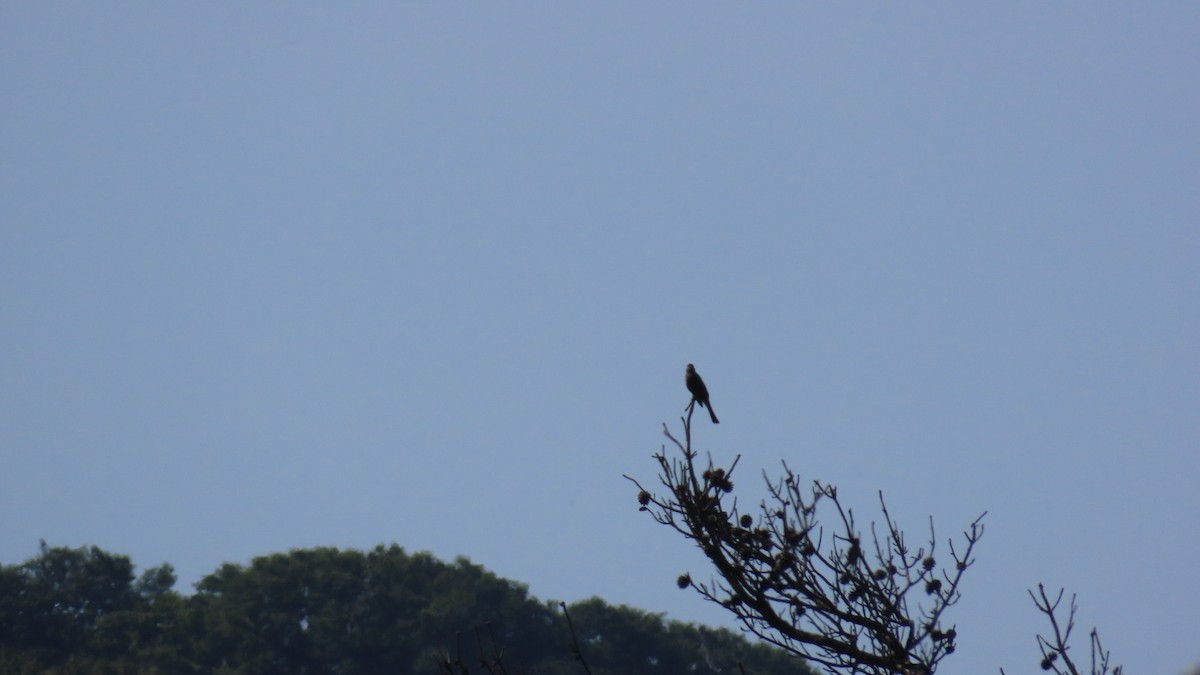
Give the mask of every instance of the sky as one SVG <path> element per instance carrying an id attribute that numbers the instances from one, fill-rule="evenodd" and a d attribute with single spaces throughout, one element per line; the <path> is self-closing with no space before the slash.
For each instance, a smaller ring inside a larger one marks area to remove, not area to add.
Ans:
<path id="1" fill-rule="evenodd" d="M 876 491 L 915 539 L 933 516 L 940 547 L 986 510 L 986 532 L 951 616 L 960 636 L 946 672 L 1040 672 L 1034 635 L 1048 628 L 1025 592 L 1039 583 L 1078 594 L 1078 654 L 1092 625 L 1128 672 L 1178 674 L 1196 663 L 1200 502 L 1200 5 L 1186 2 L 662 3 L 173 3 L 7 2 L 0 7 L 0 563 L 15 564 L 37 555 L 39 539 L 56 546 L 97 545 L 146 566 L 173 563 L 183 592 L 222 563 L 298 547 L 399 545 L 450 559 L 462 554 L 548 600 L 599 596 L 684 620 L 733 626 L 724 610 L 674 586 L 677 574 L 711 575 L 689 543 L 638 511 L 631 477 L 653 484 L 664 422 L 678 431 L 689 361 L 706 379 L 721 425 L 697 424 L 696 446 L 724 465 L 741 454 L 735 481 L 742 504 L 759 501 L 784 460 L 804 478 L 833 482 L 862 523 L 878 517 Z"/>

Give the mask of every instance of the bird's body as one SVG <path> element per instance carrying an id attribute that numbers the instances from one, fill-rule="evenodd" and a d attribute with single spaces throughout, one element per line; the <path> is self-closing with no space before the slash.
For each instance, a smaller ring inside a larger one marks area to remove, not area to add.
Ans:
<path id="1" fill-rule="evenodd" d="M 686 370 L 685 383 L 689 391 L 692 395 L 693 402 L 698 404 L 708 410 L 712 423 L 716 424 L 720 423 L 712 408 L 708 390 L 703 380 L 697 372 L 693 364 L 689 363 Z"/>

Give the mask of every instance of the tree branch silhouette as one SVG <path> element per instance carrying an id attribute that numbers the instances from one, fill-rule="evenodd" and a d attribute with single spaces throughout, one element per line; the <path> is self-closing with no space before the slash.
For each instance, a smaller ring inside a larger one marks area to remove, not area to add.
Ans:
<path id="1" fill-rule="evenodd" d="M 581 665 L 584 671 L 588 675 L 593 675 L 586 662 L 579 644 L 576 632 L 565 602 L 560 601 L 560 606 L 566 619 L 571 637 L 571 653 Z"/>
<path id="2" fill-rule="evenodd" d="M 695 408 L 688 407 L 681 441 L 664 423 L 663 430 L 673 449 L 669 454 L 666 443 L 655 457 L 664 494 L 656 495 L 634 478 L 624 476 L 637 486 L 640 509 L 696 544 L 714 567 L 715 580 L 696 583 L 688 573 L 680 576 L 678 584 L 733 612 L 745 630 L 836 673 L 928 675 L 955 649 L 956 628 L 944 625 L 944 613 L 959 600 L 961 579 L 973 562 L 972 554 L 983 533 L 982 514 L 969 524 L 959 545 L 949 541 L 950 566 L 940 569 L 934 556 L 937 540 L 931 519 L 928 543 L 913 549 L 879 494 L 883 518 L 880 528 L 873 522 L 867 539 L 858 527 L 852 510 L 844 506 L 834 485 L 819 481 L 805 482 L 785 463 L 779 479 L 764 475 L 768 493 L 754 513 L 739 508 L 732 480 L 740 455 L 726 469 L 716 465 L 710 455 L 701 471 L 692 444 L 691 416 Z M 828 526 L 819 517 L 829 517 Z"/>
<path id="3" fill-rule="evenodd" d="M 1077 610 L 1076 595 L 1071 596 L 1068 612 L 1064 623 L 1060 618 L 1058 612 L 1066 589 L 1060 589 L 1052 601 L 1043 584 L 1039 583 L 1037 595 L 1031 589 L 1027 591 L 1038 610 L 1045 615 L 1051 626 L 1051 635 L 1047 636 L 1040 634 L 1036 636 L 1037 643 L 1042 655 L 1041 667 L 1042 671 L 1051 671 L 1057 675 L 1082 675 L 1069 653 L 1069 644 L 1071 635 L 1075 625 L 1075 617 Z M 1117 665 L 1110 665 L 1110 651 L 1103 649 L 1098 632 L 1094 627 L 1090 633 L 1090 650 L 1091 662 L 1090 675 L 1123 675 L 1124 667 Z M 1001 668 L 1002 675 L 1006 672 Z"/>

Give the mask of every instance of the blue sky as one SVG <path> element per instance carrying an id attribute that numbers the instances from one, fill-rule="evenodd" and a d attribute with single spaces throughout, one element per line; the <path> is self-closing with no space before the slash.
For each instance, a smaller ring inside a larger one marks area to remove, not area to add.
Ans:
<path id="1" fill-rule="evenodd" d="M 743 501 L 762 496 L 757 477 L 785 460 L 803 476 L 835 482 L 865 520 L 878 489 L 914 536 L 933 514 L 943 540 L 988 510 L 987 531 L 956 612 L 960 649 L 945 666 L 957 672 L 1034 672 L 1040 620 L 1024 591 L 1040 581 L 1080 593 L 1080 637 L 1094 624 L 1129 672 L 1177 674 L 1196 661 L 1200 411 L 1200 6 L 1193 3 L 642 3 L 400 4 L 394 3 L 5 3 L 0 16 L 0 292 L 0 562 L 16 563 L 36 554 L 38 541 L 124 552 L 142 566 L 173 562 L 184 589 L 221 563 L 313 544 L 364 548 L 386 541 L 450 558 L 461 553 L 549 599 L 608 598 L 685 619 L 730 625 L 722 610 L 673 587 L 678 572 L 707 573 L 687 543 L 638 512 L 627 473 L 652 482 L 663 422 L 675 424 L 687 399 L 682 370 L 693 361 L 707 381 L 722 425 L 698 427 L 698 446 L 727 461 L 739 452 Z"/>

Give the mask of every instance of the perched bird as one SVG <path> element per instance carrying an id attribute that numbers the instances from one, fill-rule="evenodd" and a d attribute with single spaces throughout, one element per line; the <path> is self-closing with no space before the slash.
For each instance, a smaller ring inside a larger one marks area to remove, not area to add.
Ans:
<path id="1" fill-rule="evenodd" d="M 719 421 L 712 408 L 708 390 L 703 380 L 697 372 L 693 364 L 689 363 L 686 370 L 685 381 L 687 387 L 692 396 L 693 403 L 697 403 L 702 407 L 707 408 L 711 418 L 711 422 L 718 425 Z"/>

